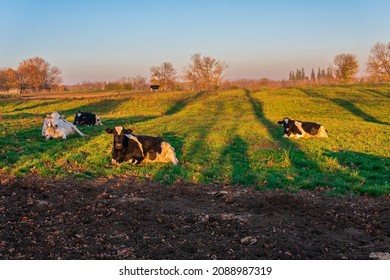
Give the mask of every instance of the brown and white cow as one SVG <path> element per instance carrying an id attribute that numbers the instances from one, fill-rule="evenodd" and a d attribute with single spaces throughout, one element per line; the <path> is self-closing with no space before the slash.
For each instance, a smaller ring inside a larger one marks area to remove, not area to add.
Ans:
<path id="1" fill-rule="evenodd" d="M 285 117 L 282 121 L 278 121 L 278 124 L 283 124 L 284 126 L 284 133 L 283 137 L 288 138 L 299 138 L 304 137 L 302 138 L 317 137 L 328 137 L 328 133 L 325 127 L 322 125 L 316 122 L 304 122 L 292 119 Z"/>
<path id="2" fill-rule="evenodd" d="M 82 133 L 78 128 L 71 123 L 65 120 L 65 117 L 61 115 L 57 112 L 53 112 L 51 115 L 47 115 L 44 121 L 42 129 L 42 135 L 48 140 L 51 138 L 59 138 L 66 139 L 67 136 L 72 135 L 75 133 L 79 134 L 79 135 L 84 137 L 86 135 Z"/>
<path id="3" fill-rule="evenodd" d="M 134 164 L 138 164 L 142 162 L 156 162 L 171 163 L 177 166 L 178 160 L 174 148 L 168 143 L 163 141 L 162 137 L 157 137 L 141 135 L 136 135 L 132 134 L 132 129 L 127 129 L 121 126 L 117 126 L 113 129 L 107 128 L 106 132 L 113 135 L 113 139 L 112 158 L 111 162 L 114 164 L 125 162 L 130 162 Z"/>

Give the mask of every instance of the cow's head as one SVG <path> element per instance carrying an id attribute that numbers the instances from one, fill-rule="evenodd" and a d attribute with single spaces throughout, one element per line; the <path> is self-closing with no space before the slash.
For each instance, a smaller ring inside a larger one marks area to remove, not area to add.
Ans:
<path id="1" fill-rule="evenodd" d="M 278 124 L 283 124 L 284 126 L 284 132 L 286 137 L 290 137 L 291 133 L 293 133 L 293 129 L 294 123 L 295 121 L 286 117 L 281 121 L 278 121 Z"/>
<path id="2" fill-rule="evenodd" d="M 75 125 L 85 125 L 86 121 L 86 117 L 85 113 L 78 110 L 75 115 L 74 124 Z"/>
<path id="3" fill-rule="evenodd" d="M 132 129 L 125 129 L 125 128 L 121 126 L 117 126 L 113 129 L 107 128 L 106 131 L 107 133 L 112 134 L 113 134 L 114 138 L 114 148 L 118 150 L 124 148 L 124 140 L 125 134 L 130 134 L 132 133 Z"/>
<path id="4" fill-rule="evenodd" d="M 64 115 L 60 115 L 58 112 L 54 112 L 50 115 L 46 114 L 46 126 L 49 128 L 54 129 L 58 129 L 59 123 L 61 121 L 66 118 Z"/>

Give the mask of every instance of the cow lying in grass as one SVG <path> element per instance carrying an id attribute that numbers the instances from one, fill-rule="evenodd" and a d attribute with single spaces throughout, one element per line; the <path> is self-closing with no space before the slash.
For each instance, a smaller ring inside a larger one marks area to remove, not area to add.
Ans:
<path id="1" fill-rule="evenodd" d="M 288 138 L 298 138 L 305 137 L 303 138 L 316 137 L 328 137 L 328 133 L 324 126 L 318 123 L 312 122 L 303 122 L 291 119 L 290 119 L 286 117 L 282 121 L 278 121 L 278 124 L 283 124 L 284 126 L 284 133 L 283 137 Z"/>
<path id="2" fill-rule="evenodd" d="M 75 119 L 73 124 L 77 126 L 81 126 L 84 125 L 88 126 L 99 125 L 103 125 L 98 115 L 87 112 L 82 112 L 78 110 L 76 114 L 75 115 Z"/>
<path id="3" fill-rule="evenodd" d="M 61 115 L 57 112 L 53 112 L 51 115 L 47 115 L 44 121 L 42 129 L 42 135 L 48 140 L 51 138 L 59 138 L 66 139 L 68 135 L 72 135 L 75 133 L 79 134 L 81 136 L 86 136 L 71 123 L 65 120 L 65 117 Z"/>
<path id="4" fill-rule="evenodd" d="M 106 132 L 113 135 L 114 141 L 112 151 L 112 164 L 116 164 L 124 162 L 130 162 L 134 164 L 138 164 L 142 162 L 156 162 L 171 163 L 177 166 L 178 160 L 176 157 L 175 149 L 168 143 L 163 141 L 161 137 L 146 136 L 140 135 L 133 135 L 131 129 L 126 129 L 121 126 L 117 126 L 113 129 L 107 128 Z"/>

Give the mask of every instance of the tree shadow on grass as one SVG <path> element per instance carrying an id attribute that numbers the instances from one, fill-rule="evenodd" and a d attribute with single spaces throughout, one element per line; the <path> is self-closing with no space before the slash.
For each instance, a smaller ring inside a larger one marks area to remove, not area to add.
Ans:
<path id="1" fill-rule="evenodd" d="M 239 135 L 235 135 L 230 143 L 223 150 L 221 154 L 222 159 L 229 162 L 232 168 L 231 173 L 231 184 L 250 185 L 255 185 L 257 182 L 257 177 L 254 170 L 251 168 L 250 163 L 248 152 L 248 145 Z"/>
<path id="2" fill-rule="evenodd" d="M 355 105 L 355 104 L 349 101 L 337 98 L 333 99 L 328 99 L 331 101 L 336 104 L 352 113 L 354 115 L 360 118 L 365 121 L 375 123 L 377 124 L 390 125 L 390 123 L 385 122 L 381 121 L 374 117 L 366 113 Z"/>
<path id="3" fill-rule="evenodd" d="M 40 107 L 48 106 L 54 104 L 55 104 L 59 101 L 57 100 L 53 100 L 55 101 L 45 101 L 41 103 L 38 103 L 33 105 L 22 107 L 21 107 L 16 108 L 12 111 L 17 112 L 25 110 L 34 109 Z M 27 100 L 26 103 L 31 101 L 32 100 Z"/>
<path id="4" fill-rule="evenodd" d="M 310 159 L 299 147 L 299 146 L 289 139 L 281 137 L 283 133 L 278 124 L 271 121 L 265 116 L 262 102 L 259 101 L 253 98 L 249 90 L 246 90 L 246 95 L 253 109 L 255 115 L 260 124 L 264 126 L 273 140 L 277 142 L 281 148 L 281 153 L 287 154 L 291 166 L 287 167 L 287 168 L 292 170 L 295 174 L 293 179 L 295 184 L 290 181 L 290 180 L 282 170 L 270 169 L 266 171 L 269 171 L 266 186 L 273 188 L 285 188 L 287 184 L 290 185 L 299 185 L 297 186 L 310 189 L 314 188 L 319 184 L 329 181 L 319 167 L 316 161 Z"/>
<path id="5" fill-rule="evenodd" d="M 61 114 L 62 114 L 68 117 L 68 118 L 72 117 L 72 121 L 78 109 L 79 110 L 83 112 L 88 112 L 99 115 L 99 116 L 114 112 L 118 109 L 117 108 L 121 106 L 121 104 L 125 103 L 129 101 L 128 99 L 104 99 L 106 100 L 101 100 L 96 102 L 90 103 L 84 105 L 78 106 L 74 106 L 73 108 L 65 110 L 59 110 Z M 104 123 L 104 120 L 101 121 Z"/>
<path id="6" fill-rule="evenodd" d="M 196 124 L 196 127 L 186 139 L 182 138 L 171 132 L 162 135 L 163 139 L 170 141 L 169 143 L 175 148 L 177 157 L 179 161 L 178 166 L 173 166 L 170 164 L 164 164 L 163 166 L 159 166 L 158 170 L 154 173 L 153 178 L 164 183 L 171 184 L 177 180 L 186 180 L 193 181 L 192 174 L 196 173 L 203 178 L 206 183 L 209 180 L 208 175 L 208 167 L 210 163 L 210 158 L 212 153 L 212 149 L 206 140 L 212 129 L 213 125 L 217 122 L 220 115 L 223 110 L 224 102 L 218 102 L 215 108 L 204 108 L 204 110 L 212 110 L 212 114 L 200 124 Z M 202 170 L 193 170 L 200 166 Z M 191 126 L 190 122 L 188 125 Z"/>
<path id="7" fill-rule="evenodd" d="M 185 107 L 194 102 L 203 96 L 206 92 L 202 91 L 200 92 L 199 92 L 193 96 L 189 97 L 186 98 L 178 101 L 169 108 L 164 114 L 165 116 L 169 116 L 177 113 L 183 110 Z"/>
<path id="8" fill-rule="evenodd" d="M 129 117 L 125 117 L 111 118 L 104 120 L 104 125 L 107 126 L 123 126 L 127 128 L 131 128 L 132 125 L 140 123 L 145 122 L 159 118 L 161 116 L 133 116 Z"/>
<path id="9" fill-rule="evenodd" d="M 0 121 L 0 125 L 2 120 L 13 120 L 20 119 L 22 121 L 27 118 L 33 118 L 38 117 L 42 118 L 42 124 L 45 116 L 46 115 L 41 114 L 29 113 L 20 113 L 18 114 L 6 115 L 2 115 Z"/>
<path id="10" fill-rule="evenodd" d="M 338 163 L 346 170 L 340 172 L 356 174 L 354 180 L 358 180 L 360 184 L 354 184 L 354 191 L 361 194 L 368 194 L 374 196 L 390 195 L 390 158 L 351 151 L 343 150 L 335 152 L 327 150 L 324 154 L 329 157 L 337 159 Z"/>
<path id="11" fill-rule="evenodd" d="M 381 121 L 374 117 L 366 113 L 355 105 L 355 104 L 349 101 L 339 98 L 328 98 L 318 93 L 311 90 L 305 89 L 301 89 L 302 92 L 311 97 L 323 99 L 330 101 L 353 114 L 355 116 L 360 118 L 365 121 L 375 123 L 377 124 L 390 125 L 390 123 L 385 122 Z"/>
<path id="12" fill-rule="evenodd" d="M 75 105 L 74 107 L 66 110 L 61 110 L 60 108 L 57 110 L 60 114 L 65 116 L 66 120 L 73 123 L 75 115 L 78 110 L 85 112 L 90 112 L 98 115 L 101 117 L 102 114 L 106 114 L 111 112 L 115 112 L 116 108 L 117 108 L 123 103 L 129 101 L 124 99 L 111 99 L 109 100 L 103 100 L 95 102 L 80 106 Z M 56 100 L 54 101 L 45 101 L 41 103 L 32 105 L 28 107 L 18 108 L 13 111 L 20 111 L 38 108 L 39 107 L 43 107 L 42 113 L 27 113 L 9 114 L 1 116 L 4 119 L 22 119 L 34 117 L 42 117 L 42 123 L 47 114 L 53 113 L 48 111 L 44 107 L 61 102 L 66 102 L 63 100 Z M 106 119 L 102 119 L 103 124 Z"/>
<path id="13" fill-rule="evenodd" d="M 367 93 L 371 94 L 375 97 L 379 97 L 390 98 L 390 94 L 387 94 L 379 90 L 371 89 L 359 89 L 359 91 L 363 93 Z"/>

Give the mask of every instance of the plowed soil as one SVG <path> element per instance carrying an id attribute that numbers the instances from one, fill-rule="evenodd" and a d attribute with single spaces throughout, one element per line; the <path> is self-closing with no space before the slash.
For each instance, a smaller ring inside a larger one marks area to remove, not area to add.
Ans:
<path id="1" fill-rule="evenodd" d="M 378 253 L 390 253 L 390 197 L 377 198 L 360 196 L 330 197 L 322 190 L 289 193 L 277 190 L 257 190 L 235 186 L 177 184 L 170 186 L 154 182 L 139 182 L 136 178 L 126 177 L 104 178 L 80 181 L 72 178 L 62 179 L 42 178 L 34 175 L 18 178 L 0 175 L 0 259 L 198 259 L 373 259 Z"/>

